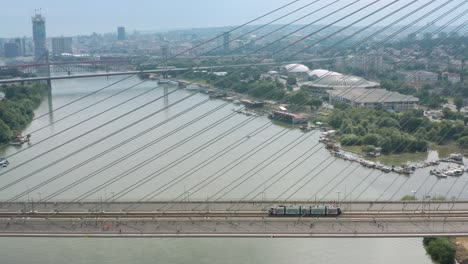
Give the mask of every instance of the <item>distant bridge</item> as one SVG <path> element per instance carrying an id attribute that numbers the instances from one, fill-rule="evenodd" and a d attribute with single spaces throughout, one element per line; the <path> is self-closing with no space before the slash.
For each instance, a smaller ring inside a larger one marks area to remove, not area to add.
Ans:
<path id="1" fill-rule="evenodd" d="M 235 68 L 243 68 L 251 66 L 276 66 L 283 65 L 288 63 L 311 62 L 319 62 L 340 59 L 340 58 L 335 57 L 333 58 L 322 58 L 303 61 L 281 62 L 282 63 L 275 62 L 248 64 L 223 65 L 217 66 L 191 67 L 193 68 L 170 68 L 172 67 L 165 68 L 161 68 L 152 70 L 136 71 L 135 70 L 131 71 L 104 72 L 85 74 L 72 75 L 70 74 L 67 76 L 51 76 L 24 78 L 20 78 L 6 79 L 0 80 L 0 84 L 22 82 L 42 81 L 47 80 L 47 81 L 54 80 L 77 78 L 84 78 L 106 76 L 131 75 L 129 74 L 161 73 L 162 75 L 173 72 L 198 71 L 207 71 L 228 69 Z M 40 65 L 46 65 L 44 64 L 37 64 Z M 80 64 L 77 61 L 76 64 Z"/>
<path id="2" fill-rule="evenodd" d="M 77 236 L 116 237 L 120 236 L 143 237 L 410 237 L 433 236 L 468 236 L 468 201 L 446 202 L 418 202 L 351 202 L 339 204 L 344 212 L 340 217 L 268 217 L 267 210 L 273 202 L 208 202 L 188 201 L 174 203 L 164 202 L 149 202 L 138 204 L 130 202 L 101 203 L 97 202 L 73 203 L 35 203 L 31 202 L 4 204 L 0 207 L 0 236 Z M 307 202 L 296 201 L 294 202 L 279 202 L 283 204 L 303 204 Z M 138 206 L 139 209 L 124 211 L 129 207 Z M 57 209 L 64 206 L 68 209 L 62 211 Z M 163 210 L 169 205 L 173 207 L 169 210 Z"/>
<path id="3" fill-rule="evenodd" d="M 51 73 L 62 72 L 66 72 L 70 74 L 73 72 L 79 72 L 95 70 L 99 69 L 108 71 L 123 70 L 131 70 L 135 68 L 134 66 L 131 66 L 131 60 L 83 60 L 81 61 L 68 61 L 60 62 L 38 63 L 29 64 L 13 65 L 8 65 L 0 66 L 0 73 L 2 70 L 15 69 L 19 69 L 23 73 L 28 74 L 32 74 L 42 72 L 48 72 L 49 68 Z"/>

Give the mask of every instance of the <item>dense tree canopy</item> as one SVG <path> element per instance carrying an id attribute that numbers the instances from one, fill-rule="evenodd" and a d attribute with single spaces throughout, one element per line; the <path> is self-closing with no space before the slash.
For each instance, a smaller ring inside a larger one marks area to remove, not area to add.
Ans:
<path id="1" fill-rule="evenodd" d="M 423 239 L 423 243 L 427 252 L 431 257 L 431 259 L 441 264 L 451 264 L 455 263 L 455 248 L 453 244 L 452 244 L 447 237 L 426 237 Z"/>
<path id="2" fill-rule="evenodd" d="M 5 95 L 5 99 L 0 102 L 0 143 L 5 143 L 11 140 L 15 136 L 14 133 L 18 133 L 26 126 L 30 123 L 34 115 L 33 111 L 40 103 L 45 92 L 46 92 L 47 86 L 40 84 L 35 84 L 33 85 L 2 85 L 0 89 Z"/>
<path id="3" fill-rule="evenodd" d="M 432 122 L 427 118 L 423 116 L 422 110 L 416 110 L 399 113 L 389 113 L 384 111 L 353 108 L 348 108 L 344 110 L 335 108 L 329 116 L 327 121 L 329 125 L 335 128 L 340 136 L 340 141 L 342 145 L 371 145 L 382 148 L 383 153 L 399 153 L 404 152 L 427 151 L 429 141 L 440 144 L 447 140 L 457 140 L 458 144 L 463 147 L 468 147 L 468 130 L 461 121 L 456 122 L 444 120 L 440 122 Z M 457 112 L 451 112 L 457 114 Z"/>

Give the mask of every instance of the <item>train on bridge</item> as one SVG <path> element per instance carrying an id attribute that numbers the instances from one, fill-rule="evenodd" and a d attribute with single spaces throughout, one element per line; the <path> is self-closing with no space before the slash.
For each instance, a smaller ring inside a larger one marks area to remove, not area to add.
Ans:
<path id="1" fill-rule="evenodd" d="M 341 208 L 336 206 L 319 205 L 309 206 L 302 205 L 300 206 L 287 206 L 279 205 L 271 207 L 268 213 L 271 216 L 302 216 L 306 217 L 329 216 L 339 216 L 342 212 Z"/>

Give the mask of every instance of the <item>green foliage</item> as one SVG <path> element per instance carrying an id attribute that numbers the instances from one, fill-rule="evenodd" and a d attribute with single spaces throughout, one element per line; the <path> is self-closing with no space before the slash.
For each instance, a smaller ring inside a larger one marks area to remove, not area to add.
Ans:
<path id="1" fill-rule="evenodd" d="M 460 146 L 464 148 L 468 148 L 468 136 L 464 136 L 464 137 L 459 138 L 457 142 Z"/>
<path id="2" fill-rule="evenodd" d="M 340 141 L 343 146 L 350 146 L 357 145 L 361 145 L 361 142 L 360 137 L 354 134 L 348 134 L 341 136 Z"/>
<path id="3" fill-rule="evenodd" d="M 293 77 L 288 77 L 287 80 L 287 85 L 296 85 L 297 83 L 297 79 Z"/>
<path id="4" fill-rule="evenodd" d="M 351 107 L 351 106 L 345 103 L 339 102 L 335 102 L 334 107 L 336 109 L 345 110 Z"/>
<path id="5" fill-rule="evenodd" d="M 309 103 L 312 107 L 320 107 L 322 104 L 323 103 L 322 100 L 321 100 L 317 98 L 312 98 Z"/>
<path id="6" fill-rule="evenodd" d="M 440 122 L 433 122 L 424 116 L 422 110 L 413 110 L 400 113 L 391 113 L 380 110 L 374 110 L 355 108 L 348 108 L 343 110 L 335 108 L 328 117 L 327 123 L 338 131 L 336 132 L 341 135 L 352 134 L 360 137 L 358 141 L 365 145 L 373 145 L 377 147 L 381 147 L 383 153 L 422 152 L 427 151 L 430 142 L 440 144 L 447 140 L 456 140 L 460 146 L 468 148 L 468 130 L 461 121 L 451 121 L 443 120 Z M 445 110 L 450 115 L 460 116 L 461 113 Z M 350 144 L 348 140 L 345 144 Z"/>
<path id="7" fill-rule="evenodd" d="M 0 142 L 8 142 L 13 136 L 13 134 L 9 126 L 1 119 L 0 120 Z"/>
<path id="8" fill-rule="evenodd" d="M 443 264 L 451 264 L 455 263 L 455 248 L 454 246 L 447 237 L 424 237 L 423 242 L 426 252 L 430 255 L 432 260 L 438 263 Z"/>
<path id="9" fill-rule="evenodd" d="M 289 97 L 288 102 L 292 104 L 299 105 L 304 104 L 309 102 L 309 95 L 306 93 L 302 91 L 297 91 L 299 92 L 293 92 Z"/>
<path id="10" fill-rule="evenodd" d="M 352 134 L 359 137 L 359 140 L 354 138 L 350 141 L 351 138 L 342 136 L 341 143 L 343 144 L 343 139 L 347 141 L 343 145 L 360 145 L 357 142 L 364 145 L 372 145 L 376 147 L 381 147 L 383 153 L 389 153 L 393 152 L 397 153 L 406 152 L 426 151 L 428 147 L 428 143 L 426 137 L 427 131 L 425 130 L 433 124 L 422 116 L 422 112 L 418 110 L 400 114 L 390 113 L 384 111 L 352 108 L 346 110 L 334 109 L 332 113 L 328 117 L 328 124 L 337 129 L 338 133 L 342 135 Z M 440 131 L 435 129 L 434 135 L 439 137 Z"/>
<path id="11" fill-rule="evenodd" d="M 47 86 L 39 84 L 32 85 L 9 85 L 1 87 L 2 92 L 5 93 L 5 99 L 0 102 L 0 143 L 5 143 L 11 140 L 14 136 L 15 131 L 19 132 L 21 130 L 30 123 L 34 115 L 33 111 L 40 103 L 44 94 L 47 90 Z"/>
<path id="12" fill-rule="evenodd" d="M 28 77 L 34 77 L 37 75 L 33 74 L 29 74 L 21 72 L 22 71 L 18 68 L 11 68 L 9 69 L 4 69 L 0 70 L 0 79 L 7 79 L 19 77 L 25 78 Z"/>
<path id="13" fill-rule="evenodd" d="M 362 148 L 363 152 L 367 153 L 372 152 L 374 152 L 376 149 L 376 147 L 372 145 L 367 145 Z"/>
<path id="14" fill-rule="evenodd" d="M 381 136 L 378 134 L 368 133 L 370 134 L 365 134 L 362 138 L 362 143 L 367 145 L 371 145 L 374 146 L 379 145 L 379 143 L 383 140 L 382 136 Z"/>
<path id="15" fill-rule="evenodd" d="M 433 196 L 431 200 L 436 201 L 446 201 L 446 197 L 441 195 L 436 195 L 438 196 Z"/>
<path id="16" fill-rule="evenodd" d="M 415 196 L 413 195 L 406 195 L 402 197 L 401 200 L 402 201 L 413 201 L 417 200 Z"/>
<path id="17" fill-rule="evenodd" d="M 464 115 L 458 112 L 454 112 L 449 109 L 450 108 L 444 107 L 442 113 L 443 111 L 443 118 L 449 120 L 456 120 L 461 119 L 459 120 L 464 120 Z"/>
<path id="18" fill-rule="evenodd" d="M 455 97 L 454 99 L 454 103 L 457 109 L 457 111 L 461 111 L 459 110 L 463 107 L 464 103 L 462 98 L 460 97 Z"/>

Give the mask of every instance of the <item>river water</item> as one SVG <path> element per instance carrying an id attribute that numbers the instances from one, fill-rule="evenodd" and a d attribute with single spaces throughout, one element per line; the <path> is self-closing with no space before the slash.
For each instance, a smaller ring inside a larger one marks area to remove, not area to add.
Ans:
<path id="1" fill-rule="evenodd" d="M 371 264 L 393 264 L 397 263 L 428 264 L 432 263 L 429 257 L 425 255 L 421 239 L 275 239 L 221 239 L 217 238 L 191 239 L 133 239 L 129 238 L 115 239 L 39 238 L 31 239 L 15 238 L 0 238 L 1 259 L 4 264 L 18 263 L 25 264 L 61 264 L 65 263 L 74 264 L 125 264 L 168 263 L 183 264 L 187 263 L 196 264 L 215 263 L 224 264 L 263 264 L 318 263 L 337 264 L 348 263 Z"/>
<path id="2" fill-rule="evenodd" d="M 335 158 L 318 141 L 321 132 L 304 133 L 297 129 L 275 125 L 265 116 L 255 118 L 232 112 L 238 106 L 219 100 L 209 100 L 207 95 L 178 89 L 169 85 L 169 102 L 159 99 L 163 94 L 163 87 L 149 81 L 95 105 L 89 106 L 140 81 L 135 76 L 84 99 L 33 121 L 23 134 L 32 133 L 32 145 L 4 148 L 2 155 L 9 157 L 10 167 L 0 170 L 1 184 L 0 199 L 37 200 L 70 200 L 78 197 L 88 200 L 114 199 L 135 201 L 144 199 L 165 200 L 227 200 L 231 199 L 258 200 L 290 199 L 333 200 L 399 199 L 404 195 L 414 193 L 419 199 L 425 195 L 457 196 L 468 181 L 467 177 L 440 179 L 429 175 L 429 168 L 419 170 L 409 177 L 392 173 L 386 174 Z M 191 262 L 196 263 L 290 263 L 291 259 L 317 263 L 430 263 L 423 250 L 420 239 L 250 239 L 199 239 L 106 240 L 74 239 L 8 239 L 0 239 L 0 246 L 5 263 L 33 263 L 32 259 L 37 258 L 37 263 L 62 263 L 65 256 L 75 255 L 79 263 L 148 263 L 156 260 L 179 263 Z M 56 109 L 118 80 L 123 77 L 59 80 L 53 81 L 52 107 Z M 46 114 L 51 104 L 45 100 L 36 111 L 36 117 Z M 155 126 L 156 128 L 121 146 L 116 145 Z M 113 182 L 91 194 L 86 192 L 109 181 Z M 87 106 L 91 107 L 70 117 L 65 117 Z M 151 158 L 151 162 L 137 168 L 133 167 Z M 231 149 L 219 158 L 214 159 L 227 148 Z M 233 148 L 228 147 L 237 142 L 244 142 Z M 429 155 L 429 159 L 437 159 L 436 153 Z M 150 116 L 142 122 L 136 122 L 146 116 Z M 93 119 L 86 119 L 104 111 Z M 110 153 L 100 155 L 112 147 Z M 120 128 L 121 132 L 109 136 Z M 199 117 L 212 110 L 211 114 Z M 52 251 L 57 257 L 50 257 Z M 117 160 L 114 165 L 105 167 Z M 238 125 L 251 120 L 243 126 Z"/>
<path id="3" fill-rule="evenodd" d="M 220 100 L 207 100 L 207 95 L 169 87 L 169 102 L 172 106 L 166 107 L 163 99 L 155 100 L 163 95 L 163 89 L 153 82 L 147 82 L 113 97 L 68 118 L 60 120 L 72 113 L 118 92 L 138 82 L 136 77 L 129 79 L 43 117 L 34 120 L 24 133 L 32 133 L 32 144 L 21 148 L 10 147 L 4 150 L 3 156 L 9 156 L 10 166 L 1 170 L 2 186 L 10 185 L 0 192 L 0 199 L 7 199 L 23 193 L 19 200 L 36 199 L 69 200 L 80 196 L 93 187 L 119 177 L 112 183 L 83 198 L 89 200 L 109 199 L 113 195 L 121 200 L 138 200 L 146 196 L 158 200 L 171 200 L 177 198 L 194 200 L 263 199 L 288 199 L 331 200 L 398 199 L 414 191 L 416 196 L 431 195 L 457 196 L 468 181 L 468 177 L 441 179 L 429 175 L 429 168 L 419 170 L 409 177 L 392 173 L 387 174 L 332 157 L 318 140 L 320 132 L 303 133 L 299 130 L 276 125 L 261 127 L 271 123 L 265 116 L 254 118 L 240 114 L 233 114 L 232 108 L 239 107 Z M 56 109 L 91 92 L 110 84 L 122 77 L 101 78 L 58 80 L 53 83 L 52 107 Z M 104 155 L 96 156 L 129 138 L 154 126 L 158 127 Z M 45 100 L 35 113 L 37 117 L 48 112 L 49 103 Z M 244 142 L 218 158 L 217 154 L 240 140 Z M 152 158 L 146 166 L 134 167 Z M 88 118 L 106 110 L 108 111 L 87 121 Z M 135 122 L 153 113 L 157 113 L 143 121 Z M 250 118 L 250 122 L 241 127 L 238 125 Z M 108 136 L 121 128 L 121 133 Z M 212 114 L 196 119 L 212 110 Z M 105 166 L 119 159 L 114 166 Z M 48 184 L 42 186 L 38 184 L 48 180 Z M 123 130 L 130 122 L 135 124 Z M 55 193 L 65 187 L 67 191 Z M 132 109 L 141 108 L 128 114 Z M 438 155 L 430 155 L 433 160 Z M 136 98 L 123 104 L 132 97 Z M 144 150 L 140 148 L 149 144 Z M 100 173 L 92 173 L 100 169 Z"/>

